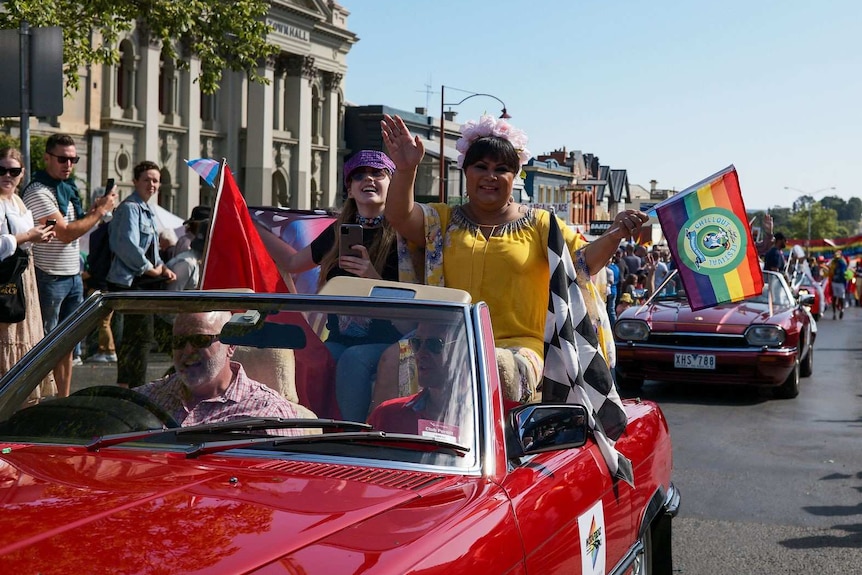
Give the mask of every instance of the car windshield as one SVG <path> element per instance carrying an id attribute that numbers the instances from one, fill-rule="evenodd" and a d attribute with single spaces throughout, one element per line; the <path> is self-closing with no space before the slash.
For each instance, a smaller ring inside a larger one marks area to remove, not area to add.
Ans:
<path id="1" fill-rule="evenodd" d="M 764 286 L 760 294 L 744 300 L 751 303 L 767 304 L 778 307 L 789 307 L 794 305 L 793 298 L 786 283 L 779 274 L 771 272 L 764 272 Z"/>
<path id="2" fill-rule="evenodd" d="M 793 297 L 786 283 L 778 273 L 764 271 L 764 286 L 760 294 L 745 299 L 744 302 L 772 305 L 778 307 L 788 307 L 794 305 Z M 658 291 L 649 298 L 648 302 L 676 301 L 687 302 L 685 291 L 677 271 L 675 269 L 660 287 Z"/>
<path id="3" fill-rule="evenodd" d="M 383 298 L 192 292 L 164 292 L 141 295 L 113 294 L 93 296 L 0 379 L 0 442 L 85 444 L 94 448 L 179 450 L 191 454 L 241 449 L 275 451 L 290 457 L 340 456 L 470 468 L 477 465 L 479 425 L 476 357 L 470 305 Z M 77 347 L 83 362 L 72 367 L 71 396 L 58 397 L 51 369 Z M 112 331 L 120 362 L 101 351 L 108 326 Z M 143 323 L 153 325 L 152 340 L 136 335 L 123 346 L 122 337 L 140 333 L 128 328 Z M 136 377 L 145 384 L 128 389 L 117 384 Z M 336 365 L 338 356 L 351 358 Z"/>

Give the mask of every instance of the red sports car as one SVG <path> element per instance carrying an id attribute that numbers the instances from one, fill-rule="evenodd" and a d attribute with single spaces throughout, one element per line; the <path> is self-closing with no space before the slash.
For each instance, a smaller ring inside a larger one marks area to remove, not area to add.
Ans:
<path id="1" fill-rule="evenodd" d="M 0 564 L 4 573 L 267 574 L 440 574 L 671 573 L 671 522 L 680 498 L 671 481 L 672 455 L 667 423 L 659 407 L 648 401 L 626 400 L 627 425 L 615 448 L 633 463 L 634 484 L 613 480 L 588 425 L 588 410 L 577 404 L 530 404 L 509 409 L 502 395 L 488 308 L 460 291 L 341 277 L 316 295 L 209 292 L 150 292 L 95 294 L 74 315 L 55 329 L 0 380 Z M 360 421 L 340 419 L 332 400 L 334 375 L 322 328 L 328 315 L 354 327 L 384 321 L 407 331 L 394 348 L 406 379 L 398 378 L 393 395 Z M 112 315 L 117 336 L 120 323 L 150 318 L 155 323 L 155 344 L 137 338 L 133 343 L 148 350 L 147 377 L 154 381 L 131 390 L 116 386 L 117 364 L 93 362 L 74 367 L 71 397 L 50 397 L 51 386 L 44 379 L 58 360 L 81 341 L 87 356 L 105 319 Z M 228 366 L 230 385 L 214 397 L 201 399 L 198 388 Z M 188 329 L 201 321 L 223 324 L 210 332 Z M 288 409 L 292 415 L 271 415 L 274 407 Z M 244 394 L 254 394 L 257 403 L 245 405 Z"/>
<path id="2" fill-rule="evenodd" d="M 810 376 L 813 370 L 816 325 L 803 306 L 814 304 L 814 296 L 806 294 L 796 297 L 780 274 L 764 271 L 764 287 L 761 294 L 735 303 L 728 303 L 697 311 L 690 309 L 684 290 L 674 288 L 677 284 L 674 270 L 662 289 L 640 306 L 629 308 L 622 313 L 614 326 L 617 355 L 616 372 L 617 384 L 623 389 L 638 390 L 646 379 L 694 384 L 707 383 L 771 387 L 777 397 L 792 398 L 798 396 L 800 376 Z"/>

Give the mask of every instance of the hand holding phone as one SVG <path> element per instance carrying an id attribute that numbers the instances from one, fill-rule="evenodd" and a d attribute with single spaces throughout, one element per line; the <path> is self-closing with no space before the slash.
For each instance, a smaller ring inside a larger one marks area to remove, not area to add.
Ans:
<path id="1" fill-rule="evenodd" d="M 342 224 L 340 230 L 339 256 L 347 256 L 360 257 L 363 255 L 358 251 L 352 248 L 353 245 L 363 245 L 363 233 L 362 226 L 357 224 Z"/>
<path id="2" fill-rule="evenodd" d="M 113 178 L 109 178 L 105 184 L 104 193 L 103 195 L 107 196 L 115 186 L 115 179 Z"/>

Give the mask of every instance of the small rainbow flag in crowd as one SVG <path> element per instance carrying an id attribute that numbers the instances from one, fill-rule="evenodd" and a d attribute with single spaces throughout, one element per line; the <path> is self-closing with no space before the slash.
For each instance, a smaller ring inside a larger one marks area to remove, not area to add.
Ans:
<path id="1" fill-rule="evenodd" d="M 692 310 L 698 310 L 722 303 L 738 301 L 762 293 L 764 280 L 748 222 L 735 167 L 732 165 L 658 204 L 654 208 L 676 264 Z"/>

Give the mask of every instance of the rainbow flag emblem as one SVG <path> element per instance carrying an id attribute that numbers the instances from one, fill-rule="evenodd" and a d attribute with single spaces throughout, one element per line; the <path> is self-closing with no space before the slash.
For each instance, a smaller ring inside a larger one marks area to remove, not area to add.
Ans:
<path id="1" fill-rule="evenodd" d="M 727 302 L 735 302 L 762 293 L 763 277 L 747 218 L 735 167 L 732 165 L 659 204 L 654 208 L 676 264 L 691 307 L 695 311 Z"/>

